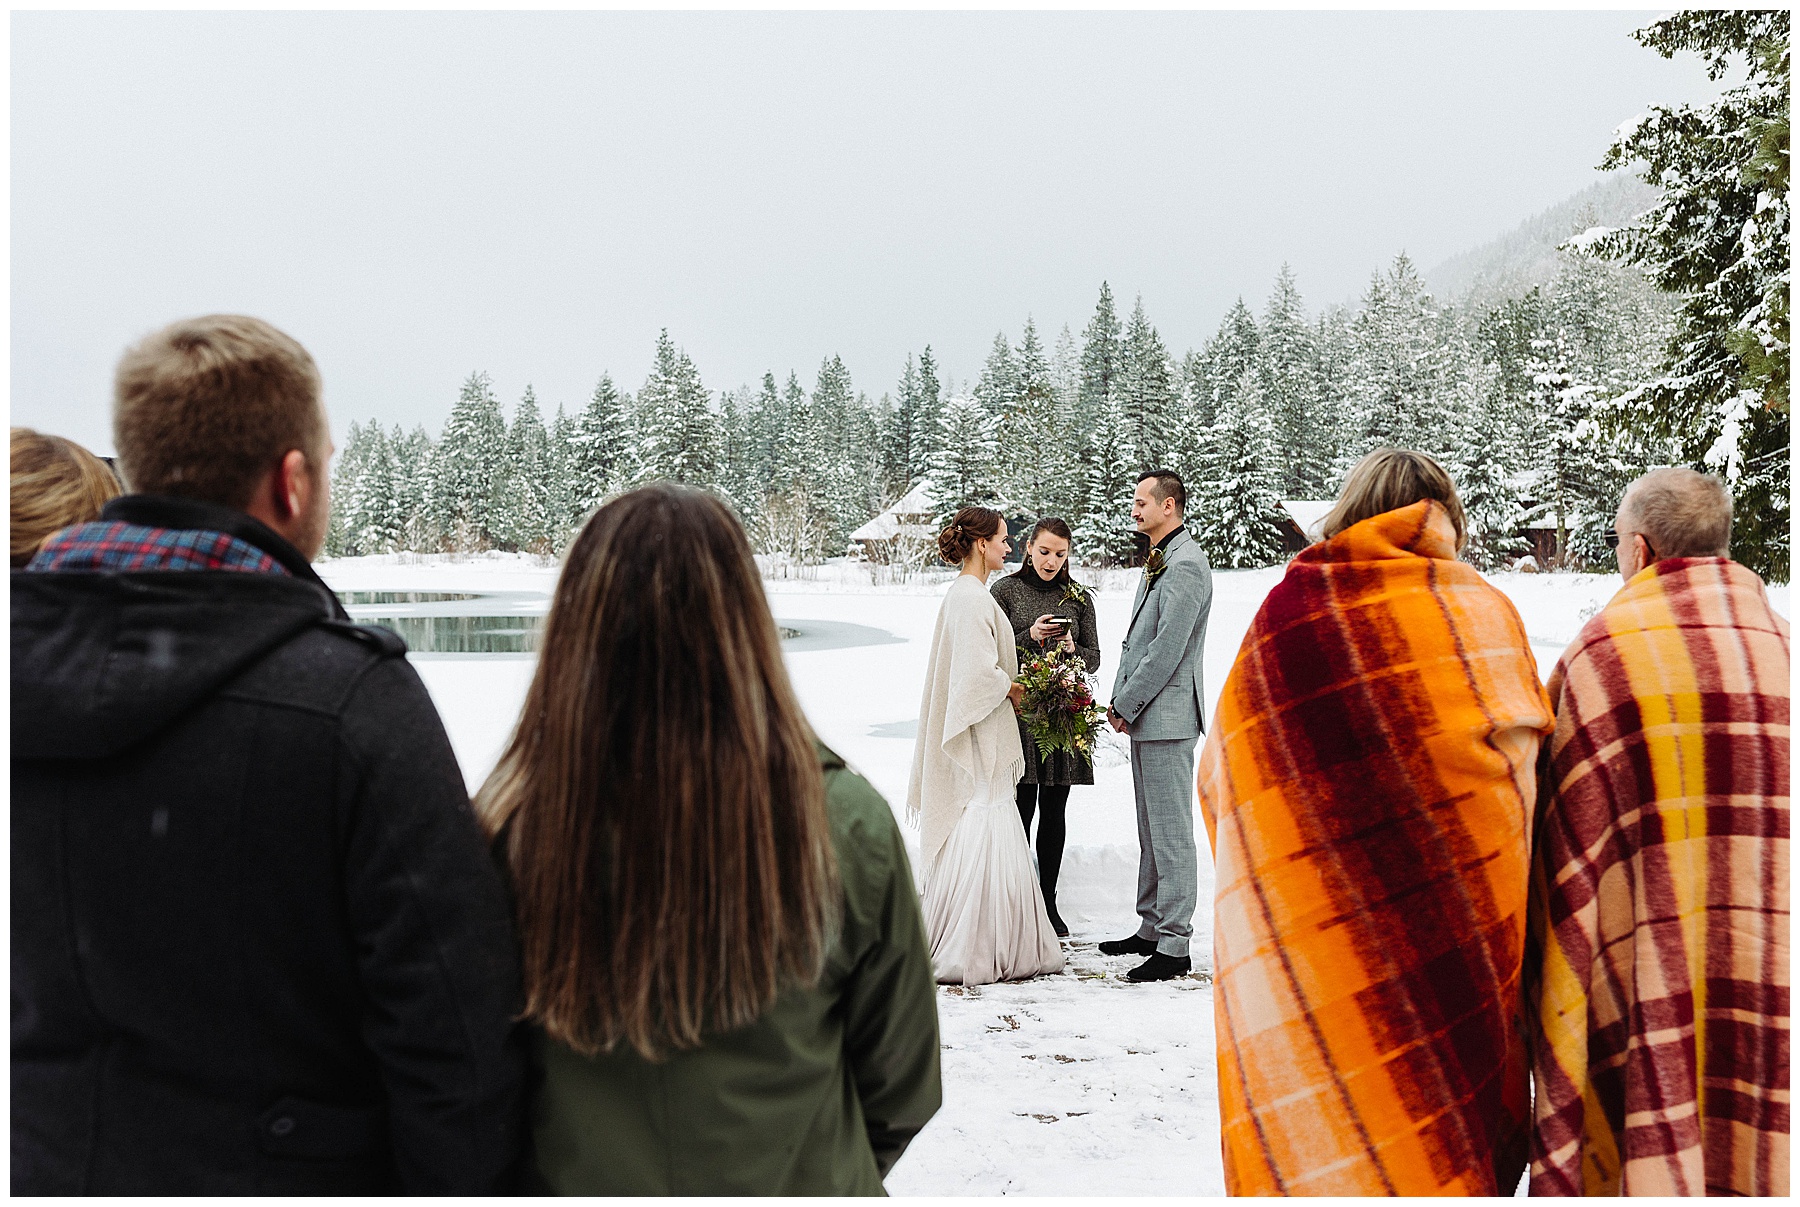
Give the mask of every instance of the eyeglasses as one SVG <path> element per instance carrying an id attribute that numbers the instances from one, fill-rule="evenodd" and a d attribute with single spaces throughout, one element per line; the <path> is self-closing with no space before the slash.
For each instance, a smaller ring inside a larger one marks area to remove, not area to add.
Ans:
<path id="1" fill-rule="evenodd" d="M 1621 542 L 1621 534 L 1614 528 L 1607 531 L 1604 535 L 1604 542 L 1609 549 L 1617 549 Z M 1657 557 L 1656 551 L 1647 538 L 1641 533 L 1624 535 L 1636 535 L 1644 539 L 1646 550 L 1652 558 Z"/>

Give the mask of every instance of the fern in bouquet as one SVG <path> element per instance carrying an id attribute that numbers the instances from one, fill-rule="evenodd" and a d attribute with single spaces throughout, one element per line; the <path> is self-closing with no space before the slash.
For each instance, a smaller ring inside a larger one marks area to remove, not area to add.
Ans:
<path id="1" fill-rule="evenodd" d="M 1022 661 L 1021 672 L 1015 681 L 1025 688 L 1018 715 L 1037 746 L 1040 758 L 1046 759 L 1058 750 L 1091 760 L 1095 729 L 1104 720 L 1104 710 L 1097 702 L 1080 655 L 1055 647 L 1040 653 L 1028 653 Z"/>

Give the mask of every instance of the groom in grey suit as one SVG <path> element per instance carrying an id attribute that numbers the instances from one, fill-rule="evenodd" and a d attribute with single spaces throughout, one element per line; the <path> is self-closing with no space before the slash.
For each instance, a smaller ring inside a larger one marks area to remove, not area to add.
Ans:
<path id="1" fill-rule="evenodd" d="M 1130 981 L 1159 981 L 1187 975 L 1191 970 L 1189 944 L 1197 901 L 1197 867 L 1193 816 L 1195 746 L 1203 730 L 1202 651 L 1212 597 L 1212 578 L 1207 557 L 1184 527 L 1185 489 L 1178 475 L 1168 470 L 1151 470 L 1138 478 L 1131 518 L 1153 544 L 1128 625 L 1107 717 L 1116 730 L 1129 734 L 1140 846 L 1137 911 L 1142 922 L 1133 937 L 1099 943 L 1103 955 L 1143 954 L 1149 958 L 1127 974 Z"/>

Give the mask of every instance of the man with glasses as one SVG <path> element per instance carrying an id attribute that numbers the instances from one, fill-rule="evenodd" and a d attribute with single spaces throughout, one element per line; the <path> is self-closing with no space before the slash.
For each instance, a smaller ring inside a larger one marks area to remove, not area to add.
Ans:
<path id="1" fill-rule="evenodd" d="M 1673 467 L 1648 473 L 1628 486 L 1610 537 L 1626 586 L 1584 628 L 1555 668 L 1548 688 L 1558 716 L 1541 775 L 1527 955 L 1537 1089 L 1531 1159 L 1531 1194 L 1788 1194 L 1788 964 L 1789 624 L 1772 610 L 1760 578 L 1727 557 L 1732 502 L 1719 479 Z"/>
<path id="2" fill-rule="evenodd" d="M 1640 570 L 1659 559 L 1654 548 L 1644 533 L 1622 530 L 1616 523 L 1603 537 L 1608 548 L 1615 551 L 1621 573 L 1628 582 Z"/>

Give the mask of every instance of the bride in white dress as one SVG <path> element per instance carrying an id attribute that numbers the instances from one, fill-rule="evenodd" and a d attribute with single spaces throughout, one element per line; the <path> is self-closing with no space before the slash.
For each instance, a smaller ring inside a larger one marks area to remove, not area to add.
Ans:
<path id="1" fill-rule="evenodd" d="M 1009 545 L 1004 518 L 998 512 L 974 507 L 962 509 L 938 539 L 939 554 L 962 569 L 948 590 L 936 622 L 922 702 L 908 797 L 908 816 L 919 820 L 924 881 L 923 909 L 936 979 L 941 983 L 980 984 L 1057 972 L 1064 966 L 1063 952 L 1049 919 L 1015 802 L 1015 786 L 1025 767 L 1014 707 L 1022 691 L 1012 683 L 1018 668 L 1014 636 L 1008 617 L 986 588 L 988 576 L 1002 567 Z"/>

